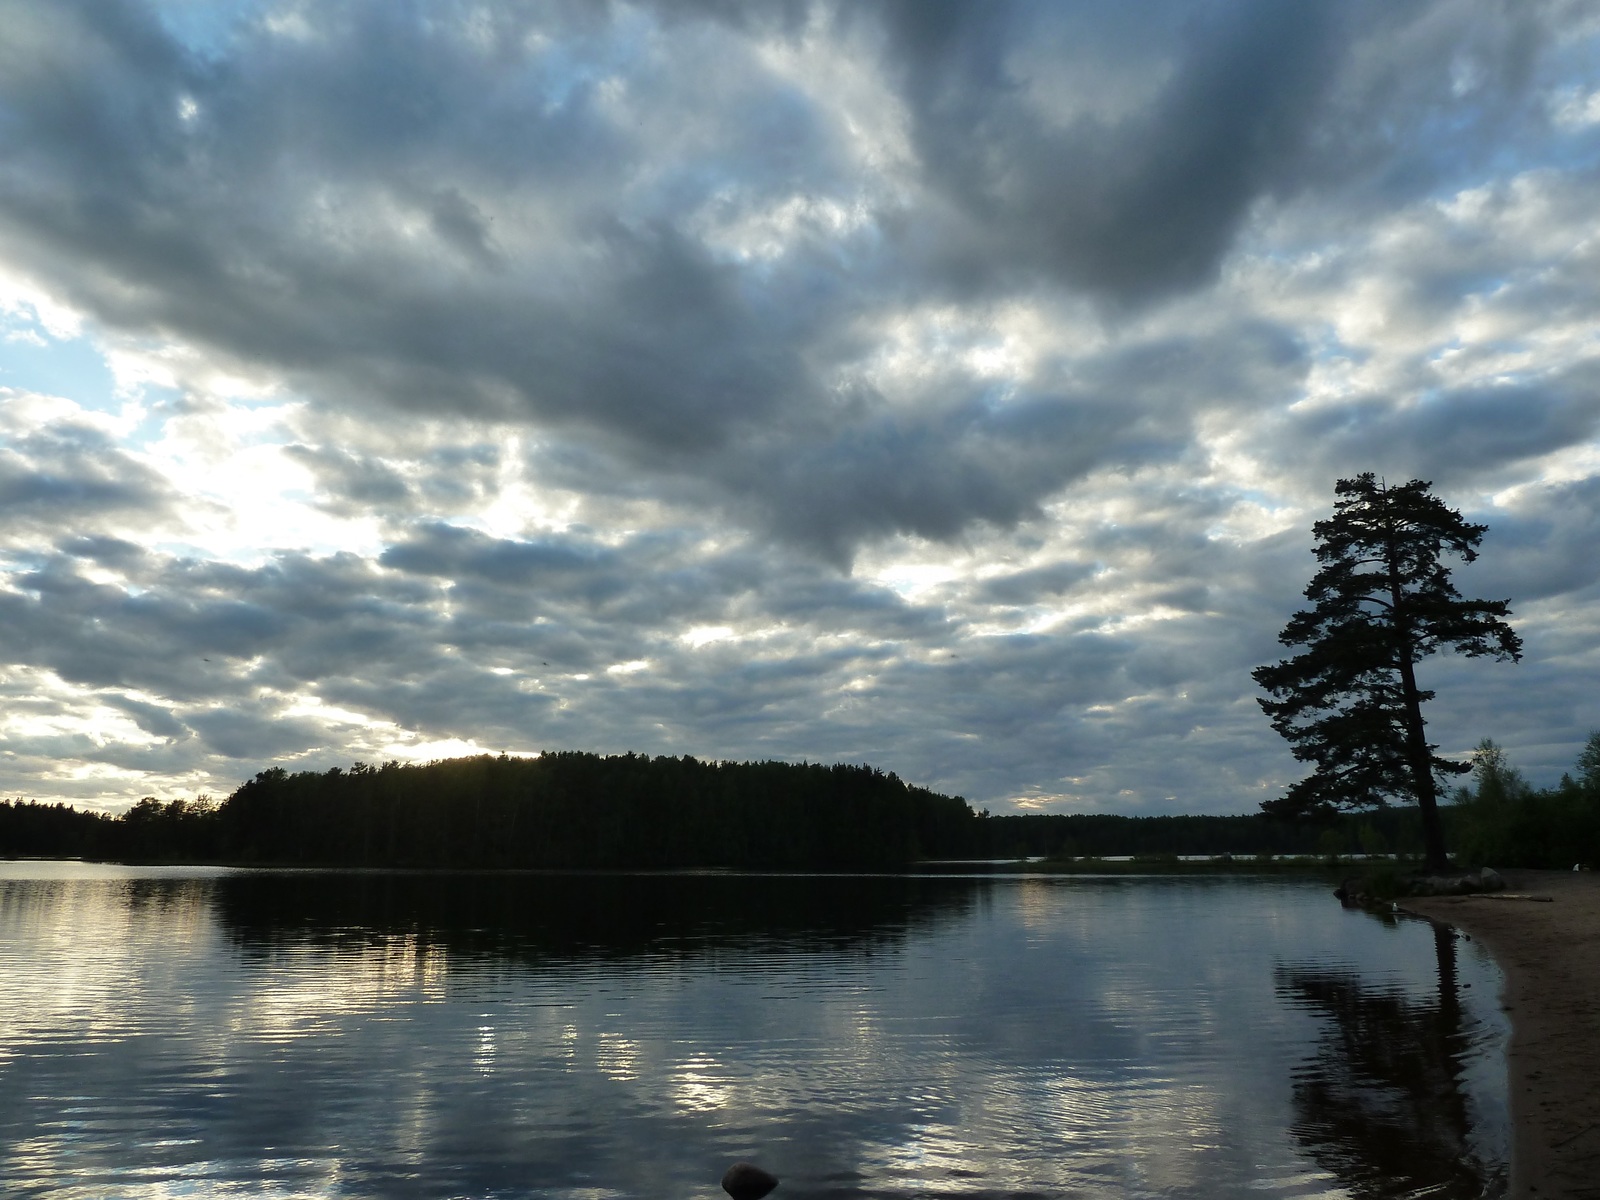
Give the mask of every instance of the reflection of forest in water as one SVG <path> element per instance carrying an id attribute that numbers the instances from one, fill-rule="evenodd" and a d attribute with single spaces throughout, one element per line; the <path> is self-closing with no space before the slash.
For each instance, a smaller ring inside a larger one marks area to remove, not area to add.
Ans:
<path id="1" fill-rule="evenodd" d="M 967 914 L 986 888 L 982 881 L 891 876 L 804 876 L 713 874 L 579 874 L 320 872 L 252 872 L 222 877 L 213 882 L 213 908 L 227 934 L 248 952 L 290 945 L 351 946 L 398 937 L 414 939 L 416 945 L 466 955 L 489 955 L 533 962 L 691 957 L 723 950 L 790 952 L 810 950 L 863 953 L 901 941 L 912 932 Z"/>
<path id="2" fill-rule="evenodd" d="M 1283 966 L 1276 971 L 1278 992 L 1295 1005 L 1327 1018 L 1312 1056 L 1295 1072 L 1294 1086 L 1295 1119 L 1290 1131 L 1310 1155 L 1357 1197 L 1435 1196 L 1452 1199 L 1504 1196 L 1507 1185 L 1507 1164 L 1487 1156 L 1474 1131 L 1474 1112 L 1466 1077 L 1466 1059 L 1474 1035 L 1473 1022 L 1464 1017 L 1458 989 L 1455 932 L 1437 924 L 1433 929 L 1437 974 L 1437 993 L 1423 1001 L 1397 986 L 1370 986 L 1356 971 L 1319 965 Z"/>

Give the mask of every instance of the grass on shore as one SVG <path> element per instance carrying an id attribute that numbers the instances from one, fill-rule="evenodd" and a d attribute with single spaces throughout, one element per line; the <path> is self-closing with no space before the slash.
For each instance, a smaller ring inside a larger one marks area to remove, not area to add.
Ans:
<path id="1" fill-rule="evenodd" d="M 1271 856 L 1220 856 L 1203 859 L 1187 859 L 1174 854 L 1155 854 L 1112 859 L 1090 857 L 1055 859 L 1017 863 L 1018 869 L 1032 873 L 1102 875 L 1258 875 L 1262 874 L 1343 876 L 1369 865 L 1366 861 L 1337 856 Z M 1383 865 L 1404 869 L 1411 865 L 1409 860 L 1397 863 L 1390 860 Z"/>

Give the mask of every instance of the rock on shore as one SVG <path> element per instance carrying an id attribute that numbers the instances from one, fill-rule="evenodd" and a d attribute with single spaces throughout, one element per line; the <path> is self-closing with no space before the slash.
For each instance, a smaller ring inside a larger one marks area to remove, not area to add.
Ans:
<path id="1" fill-rule="evenodd" d="M 1365 876 L 1345 880 L 1334 893 L 1344 904 L 1355 906 L 1383 904 L 1404 897 L 1454 896 L 1501 891 L 1506 887 L 1506 880 L 1492 868 L 1485 867 L 1478 871 L 1454 875 L 1414 875 L 1398 877 Z"/>

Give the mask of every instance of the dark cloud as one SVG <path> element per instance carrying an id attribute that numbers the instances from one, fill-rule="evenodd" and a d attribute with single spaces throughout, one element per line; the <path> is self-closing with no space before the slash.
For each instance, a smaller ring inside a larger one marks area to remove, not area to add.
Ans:
<path id="1" fill-rule="evenodd" d="M 1470 586 L 1489 598 L 1516 598 L 1519 604 L 1562 596 L 1576 597 L 1592 590 L 1600 580 L 1600 479 L 1590 478 L 1529 488 L 1509 506 L 1509 512 L 1494 513 L 1477 562 L 1461 574 L 1474 580 Z"/>
<path id="2" fill-rule="evenodd" d="M 165 739 L 181 739 L 190 735 L 191 729 L 174 716 L 170 708 L 110 692 L 101 694 L 105 703 L 128 714 L 142 731 Z"/>
<path id="3" fill-rule="evenodd" d="M 774 530 L 802 544 L 812 543 L 843 562 L 859 541 L 897 532 L 938 539 L 950 539 L 976 520 L 1007 528 L 1038 512 L 1038 501 L 1087 471 L 1140 421 L 1138 407 L 1094 399 L 1043 398 L 994 408 L 979 399 L 942 414 L 901 418 L 887 414 L 870 424 L 854 427 L 836 441 L 814 445 L 780 444 L 725 468 L 739 476 L 740 491 L 766 491 L 767 519 Z"/>
<path id="4" fill-rule="evenodd" d="M 0 612 L 5 616 L 5 639 L 12 661 L 47 667 L 66 681 L 98 687 L 141 687 L 161 694 L 214 695 L 227 684 L 205 665 L 207 658 L 249 658 L 280 646 L 287 620 L 261 604 L 232 595 L 197 595 L 180 587 L 133 591 L 84 578 L 66 561 L 58 558 L 12 578 L 13 592 L 0 593 Z M 147 575 L 142 582 L 159 582 Z"/>
<path id="5" fill-rule="evenodd" d="M 1098 18 L 1067 9 L 1058 20 L 1047 6 L 908 3 L 890 6 L 890 25 L 900 46 L 919 156 L 927 177 L 966 219 L 949 271 L 970 285 L 1019 272 L 1037 273 L 1124 303 L 1210 281 L 1251 204 L 1290 180 L 1324 96 L 1349 46 L 1349 5 L 1252 3 L 1206 8 L 1164 5 Z M 1147 101 L 1120 113 L 1096 113 L 1093 95 L 1046 98 L 1063 62 L 1102 50 L 1126 55 L 1153 32 L 1171 67 Z M 1035 37 L 1046 38 L 1056 55 L 1024 55 Z"/>
<path id="6" fill-rule="evenodd" d="M 1588 384 L 1588 372 L 1580 372 L 1575 380 L 1551 379 L 1478 388 L 1440 389 L 1419 398 L 1365 397 L 1334 408 L 1323 408 L 1295 418 L 1284 439 L 1310 449 L 1310 457 L 1327 471 L 1347 475 L 1356 474 L 1356 465 L 1395 476 L 1426 477 L 1447 488 L 1471 480 L 1489 480 L 1529 461 L 1590 440 L 1600 426 L 1600 406 Z"/>
<path id="7" fill-rule="evenodd" d="M 335 512 L 345 514 L 376 508 L 388 511 L 403 510 L 411 494 L 408 484 L 398 472 L 383 462 L 360 458 L 331 447 L 314 448 L 302 445 L 285 447 L 284 453 L 308 468 L 330 497 L 323 503 Z"/>
<path id="8" fill-rule="evenodd" d="M 1096 569 L 1092 564 L 1069 562 L 1033 568 L 987 579 L 981 584 L 980 593 L 985 600 L 998 604 L 1023 605 L 1038 602 L 1065 592 L 1091 577 Z"/>
<path id="9" fill-rule="evenodd" d="M 1386 432 L 1390 438 L 1400 435 L 1422 452 L 1416 455 L 1465 475 L 1542 455 L 1590 439 L 1600 425 L 1600 401 L 1591 394 L 1575 395 L 1565 389 L 1536 386 L 1453 391 L 1425 399 Z"/>
<path id="10" fill-rule="evenodd" d="M 600 546 L 571 539 L 550 538 L 536 543 L 493 538 L 474 531 L 440 523 L 422 526 L 409 541 L 388 547 L 379 559 L 382 565 L 411 573 L 450 578 L 480 578 L 496 584 L 546 585 L 560 577 L 593 576 L 596 565 L 613 566 L 616 556 Z"/>
<path id="11" fill-rule="evenodd" d="M 74 557 L 86 559 L 100 564 L 125 570 L 135 570 L 146 560 L 146 552 L 141 546 L 121 538 L 102 535 L 85 535 L 68 538 L 59 545 L 60 552 Z"/>
<path id="12" fill-rule="evenodd" d="M 172 493 L 158 474 L 135 461 L 103 431 L 82 425 L 59 423 L 11 437 L 0 448 L 0 518 L 12 533 L 21 527 L 54 528 L 65 522 L 111 517 L 140 517 L 147 520 L 166 514 Z"/>
<path id="13" fill-rule="evenodd" d="M 321 745 L 326 737 L 326 728 L 314 722 L 245 712 L 230 707 L 201 711 L 188 716 L 187 721 L 210 751 L 229 759 L 243 760 L 248 771 L 249 765 L 295 755 Z"/>

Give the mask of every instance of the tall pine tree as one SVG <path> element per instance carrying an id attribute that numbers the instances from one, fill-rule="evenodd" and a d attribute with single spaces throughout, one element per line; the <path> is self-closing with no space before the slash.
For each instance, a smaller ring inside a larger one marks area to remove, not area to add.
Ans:
<path id="1" fill-rule="evenodd" d="M 1507 622 L 1509 601 L 1464 600 L 1455 588 L 1443 554 L 1472 562 L 1487 526 L 1469 523 L 1428 491 L 1432 484 L 1417 479 L 1393 489 L 1366 473 L 1337 483 L 1334 516 L 1313 525 L 1319 569 L 1304 593 L 1314 606 L 1294 614 L 1278 638 L 1285 647 L 1306 647 L 1295 657 L 1256 669 L 1252 676 L 1272 698 L 1259 701 L 1277 731 L 1289 741 L 1296 759 L 1313 764 L 1312 774 L 1261 807 L 1278 815 L 1297 816 L 1381 805 L 1393 800 L 1415 803 L 1420 808 L 1428 867 L 1438 871 L 1447 867 L 1435 776 L 1467 772 L 1469 765 L 1438 757 L 1427 740 L 1420 706 L 1435 694 L 1417 686 L 1416 663 L 1442 646 L 1470 657 L 1519 660 L 1521 640 Z"/>

